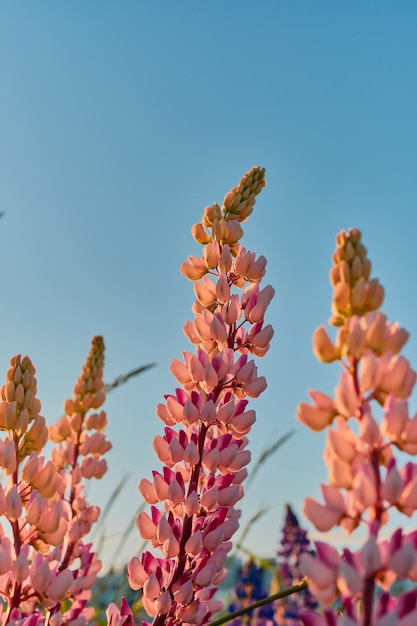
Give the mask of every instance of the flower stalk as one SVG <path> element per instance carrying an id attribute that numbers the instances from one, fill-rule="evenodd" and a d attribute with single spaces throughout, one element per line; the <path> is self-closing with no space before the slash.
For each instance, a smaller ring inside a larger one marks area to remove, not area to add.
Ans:
<path id="1" fill-rule="evenodd" d="M 73 626 L 85 626 L 92 617 L 95 610 L 86 606 L 101 563 L 83 538 L 98 515 L 98 509 L 89 507 L 82 497 L 82 479 L 88 476 L 82 468 L 89 465 L 85 444 L 87 438 L 84 418 L 91 407 L 100 407 L 105 397 L 100 395 L 104 346 L 101 338 L 94 338 L 91 356 L 92 360 L 84 369 L 83 382 L 78 381 L 78 415 L 64 430 L 64 422 L 50 432 L 62 434 L 60 449 L 52 451 L 52 460 L 47 461 L 41 453 L 48 439 L 48 431 L 44 417 L 40 416 L 41 404 L 37 397 L 37 384 L 34 367 L 29 357 L 16 356 L 12 358 L 5 385 L 0 389 L 0 430 L 4 434 L 0 441 L 0 465 L 6 477 L 6 487 L 0 486 L 0 513 L 3 518 L 0 541 L 0 595 L 3 603 L 0 623 L 28 626 L 59 626 L 66 624 Z M 97 459 L 106 446 L 96 446 L 95 451 Z M 56 459 L 65 457 L 66 461 L 59 464 Z M 97 461 L 95 467 L 106 468 Z M 82 518 L 84 523 L 74 530 Z M 11 537 L 6 536 L 9 525 Z M 83 456 L 83 464 L 78 463 Z"/>
<path id="2" fill-rule="evenodd" d="M 164 434 L 154 438 L 154 449 L 162 465 L 162 471 L 153 471 L 151 480 L 143 478 L 139 485 L 140 494 L 150 506 L 150 514 L 141 511 L 136 521 L 140 535 L 163 554 L 160 558 L 147 551 L 129 562 L 127 572 L 132 589 L 143 589 L 143 605 L 154 626 L 188 623 L 205 624 L 223 605 L 212 597 L 226 574 L 225 564 L 240 513 L 235 505 L 243 496 L 243 481 L 247 474 L 246 467 L 250 460 L 247 437 L 255 420 L 255 412 L 247 407 L 249 398 L 257 397 L 266 387 L 265 378 L 258 375 L 252 355 L 263 357 L 268 350 L 273 334 L 272 326 L 264 324 L 264 315 L 274 293 L 271 286 L 259 287 L 265 273 L 266 259 L 246 250 L 240 243 L 243 232 L 241 225 L 252 212 L 256 197 L 265 184 L 264 169 L 254 167 L 225 197 L 222 207 L 215 203 L 205 208 L 201 221 L 192 228 L 194 239 L 203 246 L 201 257 L 190 256 L 181 266 L 181 272 L 194 283 L 195 301 L 193 307 L 194 319 L 185 323 L 184 331 L 196 352 L 183 352 L 182 360 L 174 359 L 170 369 L 180 386 L 157 407 L 157 415 L 165 425 Z M 108 623 L 115 624 L 122 618 L 113 605 L 108 612 Z"/>
<path id="3" fill-rule="evenodd" d="M 276 601 L 297 593 L 301 592 L 307 589 L 307 582 L 304 578 L 302 581 L 285 589 L 279 591 L 250 605 L 237 610 L 221 617 L 216 620 L 210 622 L 209 626 L 220 626 L 223 624 L 236 618 L 251 612 L 258 608 L 265 606 Z"/>
<path id="4" fill-rule="evenodd" d="M 416 374 L 408 362 L 400 353 L 409 334 L 396 323 L 391 325 L 379 309 L 383 302 L 384 290 L 377 280 L 370 277 L 371 265 L 357 228 L 338 234 L 330 277 L 333 288 L 332 316 L 328 323 L 338 328 L 334 342 L 323 327 L 316 329 L 313 338 L 313 350 L 322 362 L 338 361 L 343 369 L 333 398 L 319 392 L 309 392 L 314 404 L 301 403 L 297 411 L 297 418 L 312 430 L 319 431 L 325 429 L 327 433 L 324 458 L 328 471 L 328 482 L 321 485 L 324 504 L 307 497 L 304 504 L 304 513 L 319 531 L 326 532 L 338 525 L 350 534 L 359 526 L 367 528 L 368 539 L 357 554 L 345 549 L 340 556 L 334 548 L 323 542 L 316 542 L 316 555 L 302 555 L 301 568 L 307 578 L 310 590 L 325 609 L 321 616 L 311 610 L 299 615 L 306 626 L 346 625 L 381 626 L 388 624 L 411 623 L 417 619 L 417 590 L 395 598 L 390 595 L 391 586 L 398 579 L 417 582 L 417 533 L 404 534 L 400 528 L 387 540 L 380 540 L 381 531 L 395 508 L 410 518 L 416 509 L 417 464 L 409 462 L 398 470 L 395 449 L 411 455 L 417 454 L 417 415 L 410 418 L 407 402 L 416 380 Z M 382 420 L 375 419 L 375 405 L 382 407 Z M 331 607 L 338 603 L 342 616 Z"/>

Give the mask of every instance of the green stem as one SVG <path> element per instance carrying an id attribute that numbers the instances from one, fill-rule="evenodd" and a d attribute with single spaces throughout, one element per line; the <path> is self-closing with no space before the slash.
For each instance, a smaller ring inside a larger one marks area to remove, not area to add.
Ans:
<path id="1" fill-rule="evenodd" d="M 209 623 L 208 626 L 219 626 L 251 611 L 255 609 L 268 604 L 274 601 L 301 591 L 307 588 L 307 581 L 304 579 L 299 583 L 269 596 L 255 603 L 231 613 L 229 613 L 214 621 Z"/>

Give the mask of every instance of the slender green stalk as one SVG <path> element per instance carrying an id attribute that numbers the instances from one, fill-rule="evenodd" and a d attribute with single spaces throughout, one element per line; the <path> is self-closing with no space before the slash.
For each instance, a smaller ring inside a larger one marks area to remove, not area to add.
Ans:
<path id="1" fill-rule="evenodd" d="M 261 518 L 269 509 L 269 507 L 263 507 L 259 508 L 249 520 L 243 529 L 241 534 L 238 540 L 235 545 L 234 550 L 231 556 L 235 556 L 236 552 L 243 549 L 243 543 L 253 524 Z"/>
<path id="2" fill-rule="evenodd" d="M 111 570 L 115 569 L 116 562 L 122 551 L 126 542 L 130 535 L 130 534 L 135 527 L 135 523 L 136 519 L 141 511 L 145 509 L 146 505 L 146 502 L 143 502 L 130 520 L 126 527 L 125 531 L 121 534 L 120 539 L 116 546 L 111 560 L 109 569 Z"/>
<path id="3" fill-rule="evenodd" d="M 110 511 L 114 505 L 117 498 L 126 484 L 130 474 L 125 474 L 116 486 L 110 495 L 105 506 L 102 511 L 98 522 L 96 525 L 92 534 L 92 538 L 96 537 L 101 528 L 103 527 L 105 519 L 106 519 Z"/>
<path id="4" fill-rule="evenodd" d="M 246 607 L 225 615 L 209 624 L 208 626 L 219 626 L 223 624 L 260 607 L 268 604 L 274 601 L 301 591 L 307 588 L 307 583 L 304 578 L 301 582 L 286 589 L 282 590 Z"/>
<path id="5" fill-rule="evenodd" d="M 151 364 L 144 365 L 132 370 L 125 374 L 118 377 L 110 383 L 104 385 L 103 392 L 107 393 L 122 384 L 126 382 L 131 378 L 136 376 L 142 373 L 155 366 L 157 363 L 149 363 Z"/>
<path id="6" fill-rule="evenodd" d="M 294 435 L 295 431 L 291 429 L 282 436 L 277 439 L 274 443 L 263 450 L 251 470 L 250 474 L 247 479 L 245 483 L 245 492 L 246 494 L 248 489 L 262 465 L 266 462 L 268 458 L 274 454 L 280 447 Z"/>

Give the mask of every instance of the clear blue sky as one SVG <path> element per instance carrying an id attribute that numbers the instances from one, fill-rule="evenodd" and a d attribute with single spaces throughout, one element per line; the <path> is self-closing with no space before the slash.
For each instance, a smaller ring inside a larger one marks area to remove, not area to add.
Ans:
<path id="1" fill-rule="evenodd" d="M 0 209 L 6 213 L 0 222 L 0 247 L 2 294 L 1 366 L 4 374 L 13 353 L 29 354 L 37 367 L 40 397 L 48 423 L 60 416 L 95 334 L 104 334 L 107 348 L 106 373 L 107 381 L 139 365 L 156 361 L 157 367 L 109 395 L 107 406 L 113 450 L 108 456 L 110 470 L 105 480 L 91 488 L 88 495 L 102 505 L 124 473 L 131 475 L 107 525 L 106 560 L 140 501 L 136 483 L 159 466 L 150 444 L 162 427 L 153 409 L 175 385 L 168 367 L 188 346 L 181 327 L 191 316 L 192 284 L 179 274 L 180 262 L 197 251 L 189 227 L 200 219 L 204 205 L 219 200 L 253 164 L 267 167 L 267 184 L 245 229 L 244 245 L 268 258 L 267 280 L 277 293 L 268 317 L 276 332 L 269 356 L 258 365 L 270 386 L 256 405 L 258 416 L 251 443 L 254 457 L 274 438 L 295 427 L 296 435 L 263 468 L 243 503 L 243 522 L 259 505 L 268 504 L 271 509 L 248 536 L 247 547 L 262 555 L 271 557 L 277 548 L 284 504 L 288 500 L 300 514 L 304 496 L 318 494 L 318 483 L 326 478 L 322 460 L 323 436 L 311 434 L 294 420 L 295 409 L 310 387 L 330 393 L 337 381 L 337 369 L 316 363 L 311 351 L 311 333 L 329 317 L 331 294 L 328 277 L 336 232 L 351 226 L 361 228 L 375 273 L 387 289 L 384 311 L 413 333 L 405 354 L 416 364 L 417 297 L 416 293 L 417 137 L 417 7 L 414 1 L 259 1 L 198 2 L 194 0 L 141 2 L 6 0 L 0 6 Z M 134 531 L 119 565 L 141 545 Z"/>

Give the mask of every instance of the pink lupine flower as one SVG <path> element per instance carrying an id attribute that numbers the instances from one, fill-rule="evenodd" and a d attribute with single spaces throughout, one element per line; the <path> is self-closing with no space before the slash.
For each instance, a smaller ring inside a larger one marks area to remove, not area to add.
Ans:
<path id="1" fill-rule="evenodd" d="M 339 564 L 337 580 L 337 587 L 343 597 L 347 597 L 356 599 L 363 590 L 364 585 L 362 564 L 360 561 L 360 556 L 351 552 L 347 548 L 343 552 L 343 558 Z"/>
<path id="2" fill-rule="evenodd" d="M 93 338 L 93 345 L 82 374 L 76 384 L 73 398 L 66 403 L 67 415 L 51 428 L 51 438 L 60 445 L 52 454 L 52 460 L 46 460 L 41 454 L 48 437 L 45 419 L 39 413 L 41 406 L 36 396 L 37 390 L 34 366 L 28 357 L 15 356 L 11 361 L 6 383 L 0 390 L 0 427 L 8 436 L 0 442 L 0 465 L 8 479 L 4 488 L 0 488 L 0 512 L 10 526 L 12 540 L 3 535 L 0 539 L 0 593 L 3 603 L 2 623 L 59 626 L 67 622 L 73 626 L 84 626 L 92 616 L 92 610 L 86 607 L 100 564 L 90 549 L 92 544 L 84 544 L 82 540 L 98 517 L 98 509 L 87 504 L 82 493 L 82 476 L 101 476 L 105 470 L 105 462 L 98 457 L 110 447 L 101 433 L 86 435 L 85 430 L 102 430 L 107 422 L 104 413 L 95 413 L 90 420 L 86 414 L 91 409 L 98 409 L 104 399 L 102 373 L 104 350 L 102 338 Z"/>
<path id="3" fill-rule="evenodd" d="M 133 626 L 134 624 L 133 615 L 124 597 L 121 601 L 121 609 L 120 611 L 114 603 L 110 604 L 106 612 L 107 621 L 109 626 Z"/>
<path id="4" fill-rule="evenodd" d="M 181 272 L 188 278 L 193 281 L 203 277 L 207 272 L 208 268 L 205 262 L 195 257 L 191 256 L 188 258 L 188 262 L 184 262 L 181 266 Z"/>
<path id="5" fill-rule="evenodd" d="M 407 464 L 400 472 L 400 477 L 404 486 L 396 502 L 396 506 L 401 512 L 410 517 L 412 516 L 417 507 L 417 467 L 413 464 Z"/>
<path id="6" fill-rule="evenodd" d="M 411 369 L 410 363 L 402 356 L 389 359 L 382 373 L 380 382 L 378 386 L 387 394 L 391 393 L 400 398 L 408 398 L 416 381 L 417 374 Z"/>
<path id="7" fill-rule="evenodd" d="M 183 331 L 195 347 L 195 353 L 185 352 L 171 363 L 171 371 L 179 385 L 157 408 L 157 415 L 165 424 L 164 433 L 154 439 L 154 449 L 163 466 L 161 471 L 154 470 L 151 477 L 141 479 L 138 490 L 150 507 L 149 513 L 144 511 L 137 517 L 137 527 L 142 537 L 162 552 L 163 558 L 157 558 L 146 552 L 130 561 L 127 569 L 128 579 L 133 589 L 143 589 L 143 605 L 156 626 L 169 623 L 204 624 L 222 605 L 212 598 L 216 588 L 225 577 L 225 564 L 231 545 L 230 539 L 238 527 L 239 511 L 234 507 L 244 494 L 242 484 L 250 458 L 246 438 L 255 420 L 255 412 L 247 407 L 249 397 L 258 397 L 266 387 L 265 377 L 259 375 L 251 355 L 262 356 L 266 353 L 273 335 L 272 326 L 264 324 L 264 316 L 274 292 L 271 286 L 260 288 L 259 283 L 265 273 L 266 259 L 242 248 L 239 242 L 243 233 L 241 222 L 246 220 L 253 208 L 256 195 L 264 185 L 264 170 L 254 167 L 226 197 L 222 209 L 217 204 L 205 208 L 201 223 L 192 227 L 194 239 L 204 246 L 201 258 L 191 257 L 181 265 L 181 272 L 195 283 L 194 320 L 186 323 Z M 119 619 L 113 608 L 107 619 Z"/>
<path id="8" fill-rule="evenodd" d="M 323 325 L 315 330 L 313 337 L 313 350 L 315 355 L 320 361 L 325 362 L 332 362 L 340 358 L 340 352 L 333 343 L 328 335 L 326 330 Z"/>
<path id="9" fill-rule="evenodd" d="M 3 575 L 10 571 L 13 563 L 12 548 L 10 540 L 6 537 L 2 537 L 0 543 L 0 575 Z"/>
<path id="10" fill-rule="evenodd" d="M 385 479 L 381 487 L 381 497 L 391 505 L 395 505 L 399 498 L 402 492 L 404 487 L 404 483 L 399 472 L 397 468 L 395 459 L 391 459 L 388 464 Z"/>
<path id="11" fill-rule="evenodd" d="M 335 391 L 335 400 L 323 396 L 327 412 L 319 409 L 319 404 L 313 396 L 315 407 L 301 403 L 297 413 L 297 418 L 313 430 L 328 429 L 324 458 L 328 471 L 328 485 L 322 485 L 324 506 L 307 497 L 303 510 L 319 531 L 325 532 L 338 524 L 350 533 L 362 523 L 368 526 L 368 537 L 360 551 L 355 554 L 346 549 L 340 557 L 334 552 L 305 558 L 303 563 L 310 590 L 325 606 L 340 597 L 343 608 L 340 618 L 328 611 L 321 615 L 310 612 L 300 617 L 304 624 L 314 626 L 333 624 L 369 626 L 412 625 L 416 617 L 416 593 L 402 595 L 397 603 L 387 593 L 397 578 L 414 580 L 416 576 L 416 541 L 414 533 L 406 537 L 399 528 L 388 540 L 378 541 L 379 531 L 387 521 L 392 506 L 410 517 L 417 509 L 417 464 L 409 463 L 399 468 L 394 457 L 394 448 L 413 454 L 417 454 L 417 417 L 409 418 L 407 402 L 417 378 L 409 363 L 400 353 L 409 335 L 396 324 L 390 324 L 385 316 L 377 310 L 382 303 L 384 292 L 377 280 L 370 278 L 370 264 L 358 230 L 353 229 L 338 234 L 330 277 L 334 291 L 330 323 L 338 328 L 335 344 L 331 340 L 323 326 L 314 334 L 314 350 L 321 361 L 328 362 L 339 359 L 344 370 Z M 374 400 L 384 407 L 381 423 L 371 414 Z M 386 590 L 375 603 L 375 590 L 377 585 Z M 359 615 L 356 609 L 358 599 L 362 607 Z"/>
<path id="12" fill-rule="evenodd" d="M 333 401 L 329 396 L 320 392 L 310 390 L 309 394 L 315 405 L 315 407 L 302 402 L 297 409 L 297 419 L 304 424 L 313 430 L 318 431 L 322 430 L 327 426 L 332 423 L 333 419 L 337 414 L 337 410 Z"/>
<path id="13" fill-rule="evenodd" d="M 73 581 L 73 576 L 69 569 L 64 569 L 53 578 L 50 583 L 47 587 L 45 591 L 45 595 L 55 604 L 55 602 L 62 601 L 70 587 Z"/>
<path id="14" fill-rule="evenodd" d="M 339 556 L 335 548 L 321 542 L 315 542 L 317 556 L 307 553 L 302 554 L 300 558 L 300 569 L 303 574 L 308 577 L 310 590 L 317 598 L 320 603 L 326 606 L 332 605 L 337 595 L 336 583 L 339 564 Z"/>
<path id="15" fill-rule="evenodd" d="M 338 413 L 346 418 L 353 417 L 356 412 L 358 401 L 357 395 L 352 380 L 345 371 L 340 377 L 340 381 L 338 385 L 335 389 L 335 405 Z"/>
<path id="16" fill-rule="evenodd" d="M 304 626 L 337 626 L 338 620 L 337 613 L 330 609 L 325 609 L 322 615 L 314 611 L 300 611 L 299 618 L 302 622 Z M 346 623 L 342 626 L 352 626 Z"/>

